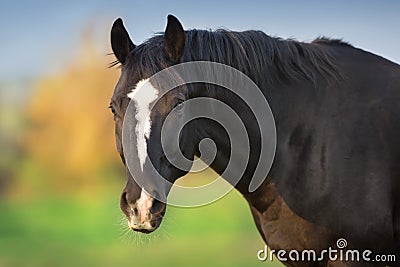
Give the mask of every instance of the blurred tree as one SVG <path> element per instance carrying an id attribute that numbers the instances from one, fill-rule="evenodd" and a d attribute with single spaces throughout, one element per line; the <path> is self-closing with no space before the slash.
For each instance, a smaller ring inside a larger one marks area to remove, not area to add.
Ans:
<path id="1" fill-rule="evenodd" d="M 56 75 L 42 78 L 38 82 L 26 111 L 30 123 L 23 140 L 23 145 L 26 149 L 28 164 L 25 166 L 33 166 L 41 171 L 36 174 L 37 183 L 42 184 L 56 190 L 77 189 L 78 187 L 97 186 L 103 182 L 101 178 L 105 178 L 115 166 L 120 165 L 119 158 L 116 152 L 114 141 L 112 116 L 108 109 L 109 100 L 119 75 L 119 71 L 115 69 L 108 69 L 106 64 L 114 59 L 97 52 L 93 44 L 90 32 L 86 30 L 80 51 L 76 60 L 62 72 Z M 23 175 L 36 175 L 30 172 Z"/>
<path id="2" fill-rule="evenodd" d="M 0 197 L 7 196 L 10 192 L 16 180 L 20 164 L 20 160 L 24 154 L 24 150 L 19 141 L 25 128 L 26 121 L 23 109 L 26 105 L 27 99 L 27 92 L 32 81 L 28 78 L 19 78 L 6 81 L 1 81 L 0 86 L 0 167 Z"/>

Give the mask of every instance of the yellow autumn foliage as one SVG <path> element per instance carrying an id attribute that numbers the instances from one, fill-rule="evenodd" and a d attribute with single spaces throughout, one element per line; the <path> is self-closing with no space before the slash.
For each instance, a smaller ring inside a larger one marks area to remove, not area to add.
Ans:
<path id="1" fill-rule="evenodd" d="M 46 172 L 39 179 L 49 179 L 43 183 L 55 189 L 65 189 L 88 185 L 94 185 L 101 181 L 99 177 L 107 175 L 107 171 L 121 164 L 115 148 L 114 127 L 111 114 L 108 108 L 109 100 L 119 76 L 119 70 L 107 68 L 107 63 L 113 60 L 113 56 L 107 56 L 103 53 L 98 53 L 90 43 L 90 41 L 86 40 L 80 53 L 74 61 L 59 74 L 39 79 L 26 111 L 30 124 L 23 141 L 28 158 Z"/>

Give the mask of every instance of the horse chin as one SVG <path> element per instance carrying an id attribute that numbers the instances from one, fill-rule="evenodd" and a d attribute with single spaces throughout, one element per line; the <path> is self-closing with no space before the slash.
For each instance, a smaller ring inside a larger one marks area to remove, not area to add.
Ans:
<path id="1" fill-rule="evenodd" d="M 145 234 L 149 234 L 153 232 L 158 228 L 161 223 L 161 221 L 153 221 L 149 222 L 144 223 L 146 224 L 138 225 L 131 225 L 128 221 L 129 227 L 130 229 L 136 232 L 140 232 Z"/>
<path id="2" fill-rule="evenodd" d="M 153 232 L 158 229 L 162 222 L 165 212 L 165 208 L 160 212 L 158 212 L 149 216 L 148 220 L 142 222 L 138 222 L 134 220 L 128 218 L 128 225 L 130 229 L 134 231 L 139 232 L 146 234 L 149 234 Z"/>
<path id="3" fill-rule="evenodd" d="M 133 231 L 142 233 L 147 234 L 149 234 L 155 231 L 157 229 L 150 229 L 152 230 L 144 229 L 133 229 Z"/>

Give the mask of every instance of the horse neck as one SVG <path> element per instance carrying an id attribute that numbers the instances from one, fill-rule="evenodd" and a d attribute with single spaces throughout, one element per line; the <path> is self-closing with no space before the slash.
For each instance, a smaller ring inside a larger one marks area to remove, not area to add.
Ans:
<path id="1" fill-rule="evenodd" d="M 235 138 L 235 133 L 228 134 L 224 128 L 218 123 L 210 119 L 198 119 L 195 125 L 195 145 L 197 148 L 201 140 L 208 138 L 212 140 L 215 143 L 217 152 L 214 160 L 210 167 L 217 173 L 222 176 L 225 180 L 233 185 L 243 194 L 248 193 L 248 188 L 251 178 L 252 169 L 258 155 L 258 149 L 249 150 L 248 146 L 238 137 Z M 203 97 L 216 98 L 232 107 L 235 107 L 235 113 L 238 114 L 249 129 L 256 129 L 257 125 L 253 125 L 252 119 L 246 110 L 239 104 L 227 94 L 222 92 L 217 92 L 203 89 L 198 89 L 204 92 L 200 95 Z M 238 153 L 232 154 L 231 141 L 236 147 L 236 151 L 243 151 L 247 150 L 250 154 L 248 159 L 246 153 Z M 250 146 L 255 144 L 252 140 L 258 138 L 256 130 L 253 133 L 249 135 L 249 140 Z M 208 109 L 212 112 L 220 112 L 220 110 L 204 106 L 204 109 Z M 249 162 L 250 168 L 243 167 L 243 162 Z M 246 168 L 246 170 L 237 183 L 238 174 L 243 172 Z M 200 153 L 197 149 L 196 156 L 201 157 Z M 226 172 L 228 162 L 230 166 Z"/>
<path id="2" fill-rule="evenodd" d="M 249 163 L 239 182 L 235 183 L 230 176 L 223 173 L 228 163 L 232 158 L 231 153 L 230 138 L 219 124 L 210 120 L 203 119 L 199 119 L 195 126 L 195 143 L 197 147 L 200 141 L 205 138 L 210 138 L 216 144 L 217 150 L 216 156 L 214 162 L 209 166 L 230 183 L 234 185 L 237 190 L 245 196 L 249 194 L 249 185 L 259 160 L 260 150 L 260 137 L 259 126 L 251 111 L 243 107 L 243 103 L 234 99 L 231 95 L 227 94 L 225 89 L 214 89 L 198 88 L 197 90 L 202 93 L 194 96 L 207 97 L 220 100 L 235 109 L 235 113 L 241 118 L 246 127 L 249 140 L 250 150 L 248 159 L 241 155 L 236 155 L 235 160 L 231 164 L 238 165 L 244 161 Z M 264 94 L 271 108 L 274 112 L 274 117 L 277 130 L 280 134 L 280 139 L 278 142 L 287 142 L 296 126 L 300 123 L 309 123 L 306 121 L 302 121 L 302 117 L 311 117 L 316 107 L 310 99 L 315 99 L 323 96 L 323 92 L 314 89 L 312 81 L 300 81 L 296 83 L 286 84 L 271 84 L 269 90 Z M 258 191 L 264 190 L 266 182 Z M 211 107 L 203 106 L 204 110 L 208 108 L 212 110 Z M 239 140 L 239 145 L 244 142 Z M 200 156 L 198 150 L 196 155 Z"/>

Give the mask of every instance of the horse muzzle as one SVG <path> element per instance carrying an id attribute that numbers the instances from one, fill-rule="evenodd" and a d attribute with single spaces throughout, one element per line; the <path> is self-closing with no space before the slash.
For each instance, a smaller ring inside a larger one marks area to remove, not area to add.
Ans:
<path id="1" fill-rule="evenodd" d="M 122 195 L 120 205 L 122 210 L 126 216 L 128 221 L 128 225 L 130 229 L 140 232 L 145 233 L 151 233 L 159 227 L 161 223 L 166 210 L 166 204 L 159 201 L 150 196 L 146 191 L 142 190 L 139 198 L 135 202 L 128 198 L 131 197 L 125 191 Z"/>

